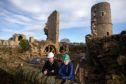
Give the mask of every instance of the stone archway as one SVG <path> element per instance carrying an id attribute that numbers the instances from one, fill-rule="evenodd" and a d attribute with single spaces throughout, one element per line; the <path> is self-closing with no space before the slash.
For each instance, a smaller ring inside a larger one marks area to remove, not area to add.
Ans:
<path id="1" fill-rule="evenodd" d="M 47 54 L 50 52 L 53 52 L 55 54 L 56 53 L 56 49 L 54 45 L 47 45 L 44 50 L 44 53 Z"/>
<path id="2" fill-rule="evenodd" d="M 18 41 L 21 41 L 23 38 L 24 37 L 20 35 L 19 37 L 18 35 Z"/>
<path id="3" fill-rule="evenodd" d="M 69 45 L 66 43 L 61 43 L 59 51 L 61 51 L 59 52 L 63 54 L 64 53 L 68 53 L 69 51 Z"/>

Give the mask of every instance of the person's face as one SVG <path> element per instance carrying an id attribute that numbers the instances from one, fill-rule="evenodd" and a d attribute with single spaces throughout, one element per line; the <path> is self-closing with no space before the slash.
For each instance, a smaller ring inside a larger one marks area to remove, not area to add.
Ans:
<path id="1" fill-rule="evenodd" d="M 52 63 L 54 62 L 54 58 L 48 58 L 49 62 Z"/>
<path id="2" fill-rule="evenodd" d="M 68 65 L 70 61 L 68 60 L 63 62 L 65 63 L 63 64 Z"/>

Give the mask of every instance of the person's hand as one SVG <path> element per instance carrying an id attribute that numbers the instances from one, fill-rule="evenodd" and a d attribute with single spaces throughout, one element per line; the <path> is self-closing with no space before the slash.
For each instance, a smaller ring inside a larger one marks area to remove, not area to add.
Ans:
<path id="1" fill-rule="evenodd" d="M 44 72 L 45 76 L 47 74 L 47 70 L 45 70 Z"/>

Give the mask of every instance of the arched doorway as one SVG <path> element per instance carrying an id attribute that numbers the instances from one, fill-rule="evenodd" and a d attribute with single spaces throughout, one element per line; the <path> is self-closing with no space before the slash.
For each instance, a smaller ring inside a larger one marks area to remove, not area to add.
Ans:
<path id="1" fill-rule="evenodd" d="M 59 48 L 60 53 L 68 53 L 69 51 L 69 47 L 67 43 L 62 43 L 61 47 L 60 45 L 60 50 Z"/>
<path id="2" fill-rule="evenodd" d="M 23 38 L 21 35 L 18 37 L 18 41 L 21 41 Z"/>
<path id="3" fill-rule="evenodd" d="M 46 54 L 50 53 L 48 52 L 53 52 L 55 54 L 56 53 L 56 49 L 54 45 L 49 45 L 45 47 L 44 52 Z"/>

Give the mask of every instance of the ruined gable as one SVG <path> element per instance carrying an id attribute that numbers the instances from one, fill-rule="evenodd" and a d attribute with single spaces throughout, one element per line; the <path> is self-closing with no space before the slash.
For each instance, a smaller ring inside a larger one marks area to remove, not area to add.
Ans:
<path id="1" fill-rule="evenodd" d="M 47 40 L 48 40 L 54 43 L 58 53 L 59 48 L 58 50 L 59 46 L 59 13 L 56 11 L 54 11 L 48 18 L 48 20 L 44 29 L 45 33 L 47 36 Z"/>

